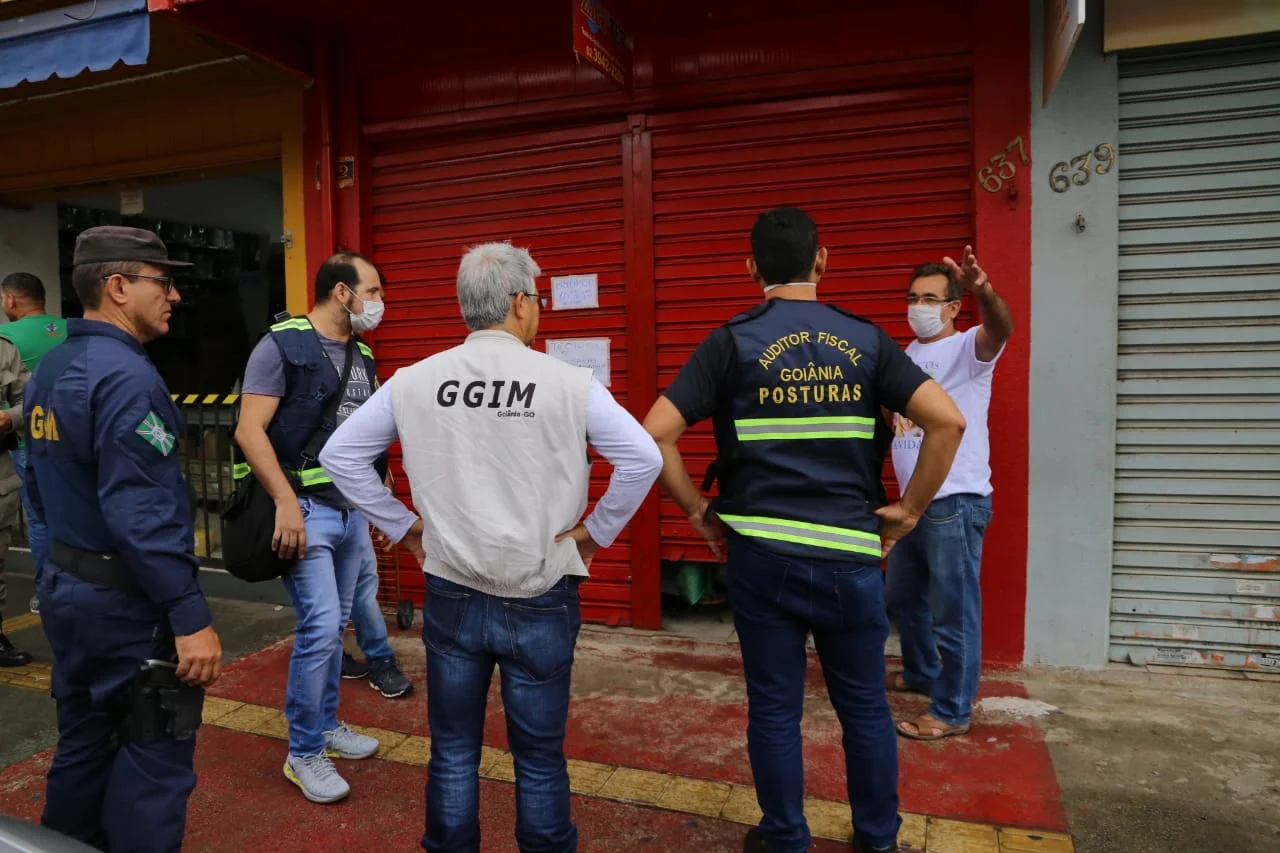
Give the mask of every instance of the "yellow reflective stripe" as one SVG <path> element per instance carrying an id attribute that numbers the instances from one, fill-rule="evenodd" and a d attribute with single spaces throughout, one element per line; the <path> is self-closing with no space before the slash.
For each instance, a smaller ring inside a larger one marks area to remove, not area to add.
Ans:
<path id="1" fill-rule="evenodd" d="M 770 517 L 717 514 L 723 521 L 741 535 L 807 545 L 813 547 L 868 555 L 877 557 L 881 555 L 880 538 L 878 534 L 851 529 Z"/>
<path id="2" fill-rule="evenodd" d="M 359 350 L 368 358 L 373 359 L 374 355 L 372 349 L 368 346 L 362 342 L 359 342 L 358 345 Z"/>
<path id="3" fill-rule="evenodd" d="M 870 439 L 874 437 L 875 419 L 866 417 L 854 416 L 819 416 L 813 417 L 779 418 L 756 418 L 735 420 L 736 433 L 740 441 L 804 439 Z"/>
<path id="4" fill-rule="evenodd" d="M 332 480 L 321 467 L 288 471 L 299 477 L 300 482 L 303 487 L 331 484 Z M 253 471 L 249 463 L 236 463 L 233 467 L 233 478 L 239 480 L 247 476 Z"/>
<path id="5" fill-rule="evenodd" d="M 298 476 L 303 487 L 308 487 L 318 485 L 331 484 L 333 481 L 322 468 L 311 468 L 295 472 Z"/>
<path id="6" fill-rule="evenodd" d="M 275 324 L 270 327 L 270 332 L 281 331 L 289 329 L 302 330 L 307 330 L 311 328 L 310 322 L 303 316 L 298 318 L 291 318 Z"/>
<path id="7" fill-rule="evenodd" d="M 874 438 L 874 432 L 869 430 L 864 431 L 860 430 L 843 429 L 841 430 L 788 432 L 780 431 L 761 433 L 739 433 L 737 438 L 741 441 L 778 440 L 831 439 L 870 439 Z"/>

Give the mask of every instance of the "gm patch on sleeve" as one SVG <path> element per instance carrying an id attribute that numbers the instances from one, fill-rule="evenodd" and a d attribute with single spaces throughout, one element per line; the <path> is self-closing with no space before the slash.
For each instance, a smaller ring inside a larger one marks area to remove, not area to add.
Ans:
<path id="1" fill-rule="evenodd" d="M 166 457 L 173 451 L 175 444 L 175 436 L 169 431 L 160 415 L 152 410 L 142 422 L 136 427 L 135 432 L 149 444 Z"/>

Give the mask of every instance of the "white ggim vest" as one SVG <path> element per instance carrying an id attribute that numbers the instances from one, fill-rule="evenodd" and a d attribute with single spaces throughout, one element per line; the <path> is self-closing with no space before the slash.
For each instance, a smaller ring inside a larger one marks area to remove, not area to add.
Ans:
<path id="1" fill-rule="evenodd" d="M 424 523 L 425 572 L 482 592 L 502 597 L 529 598 L 542 595 L 564 575 L 588 575 L 572 540 L 555 543 L 555 537 L 579 524 L 586 509 L 589 472 L 585 424 L 592 371 L 565 363 L 533 349 L 503 331 L 483 331 L 471 333 L 463 344 L 399 370 L 388 383 L 413 504 Z"/>

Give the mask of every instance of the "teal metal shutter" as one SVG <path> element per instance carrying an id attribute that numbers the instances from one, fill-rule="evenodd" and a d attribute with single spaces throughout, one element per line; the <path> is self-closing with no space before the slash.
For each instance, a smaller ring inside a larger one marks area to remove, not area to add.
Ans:
<path id="1" fill-rule="evenodd" d="M 1280 39 L 1263 44 L 1205 46 L 1158 55 L 1120 58 L 1120 210 L 1118 384 L 1110 660 L 1280 673 L 1280 193 Z"/>

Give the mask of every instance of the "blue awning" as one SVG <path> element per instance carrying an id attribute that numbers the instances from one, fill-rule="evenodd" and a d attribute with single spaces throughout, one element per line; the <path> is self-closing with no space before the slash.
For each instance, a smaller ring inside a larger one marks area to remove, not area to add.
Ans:
<path id="1" fill-rule="evenodd" d="M 13 87 L 23 82 L 38 82 L 54 77 L 71 78 L 85 71 L 105 71 L 121 62 L 133 66 L 145 64 L 149 55 L 150 39 L 147 0 L 91 0 L 73 5 L 0 22 L 0 89 Z"/>

